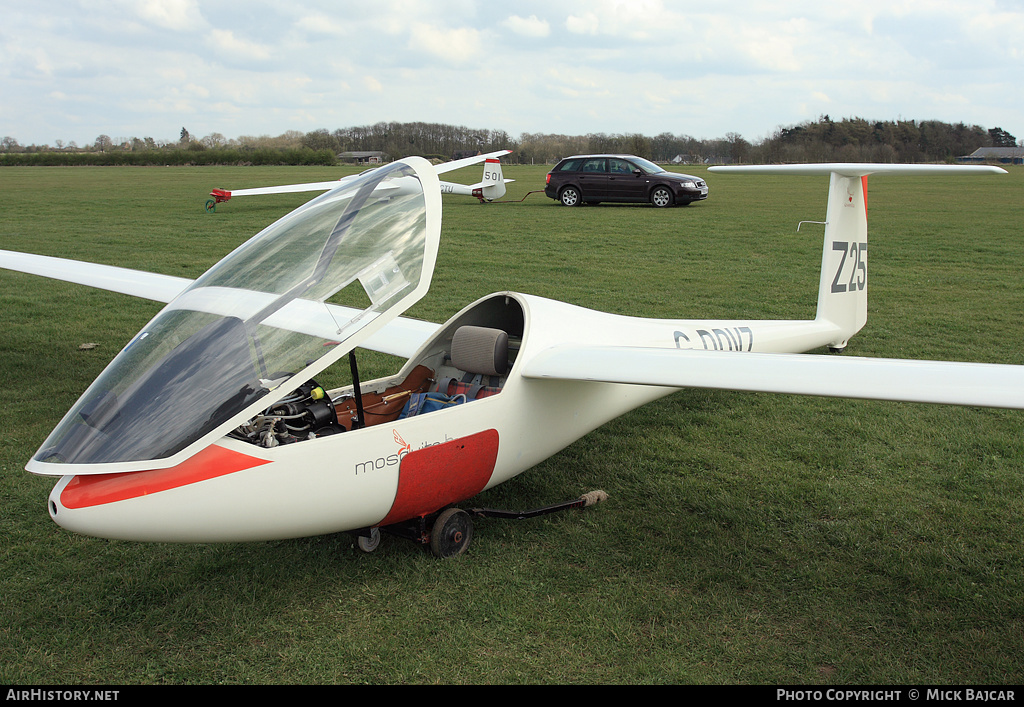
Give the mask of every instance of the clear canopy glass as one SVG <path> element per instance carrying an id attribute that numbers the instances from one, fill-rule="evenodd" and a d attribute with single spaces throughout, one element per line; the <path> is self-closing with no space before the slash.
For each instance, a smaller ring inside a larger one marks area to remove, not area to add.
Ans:
<path id="1" fill-rule="evenodd" d="M 395 318 L 424 293 L 431 275 L 439 225 L 429 224 L 422 178 L 414 166 L 400 161 L 346 181 L 263 230 L 218 263 L 162 310 L 120 353 L 80 399 L 32 459 L 36 470 L 47 474 L 41 467 L 59 465 L 64 473 L 82 473 L 66 465 L 105 465 L 166 459 L 225 433 L 282 397 L 357 345 L 372 322 Z"/>

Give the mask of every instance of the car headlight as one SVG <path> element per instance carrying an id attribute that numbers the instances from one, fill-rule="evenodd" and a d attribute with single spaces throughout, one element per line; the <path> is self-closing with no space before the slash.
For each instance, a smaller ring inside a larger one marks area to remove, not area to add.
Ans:
<path id="1" fill-rule="evenodd" d="M 695 182 L 691 180 L 680 180 L 680 186 L 688 188 L 696 188 Z"/>

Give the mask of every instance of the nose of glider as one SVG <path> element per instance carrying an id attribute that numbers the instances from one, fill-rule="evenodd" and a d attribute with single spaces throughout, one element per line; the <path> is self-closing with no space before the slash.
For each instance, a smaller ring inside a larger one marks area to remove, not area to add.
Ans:
<path id="1" fill-rule="evenodd" d="M 49 494 L 47 505 L 50 517 L 58 525 L 70 531 L 88 536 L 115 539 L 127 539 L 128 537 L 123 531 L 118 505 L 101 502 L 82 502 L 81 492 L 76 489 L 84 478 L 76 476 L 63 476 Z"/>
<path id="2" fill-rule="evenodd" d="M 106 539 L 156 541 L 170 541 L 175 539 L 169 531 L 168 515 L 152 503 L 146 503 L 144 498 L 112 497 L 108 486 L 117 481 L 116 477 L 124 475 L 108 475 L 107 478 L 72 476 L 62 477 L 49 494 L 47 506 L 51 519 L 62 528 L 79 534 Z"/>
<path id="3" fill-rule="evenodd" d="M 57 523 L 60 524 L 58 517 L 60 508 L 59 494 L 56 493 L 56 489 L 50 491 L 47 504 L 49 514 L 52 520 Z"/>
<path id="4" fill-rule="evenodd" d="M 48 498 L 47 506 L 50 517 L 56 524 L 66 529 L 91 535 L 96 533 L 80 529 L 81 523 L 75 523 L 75 509 L 67 507 L 62 500 L 61 495 L 71 481 L 75 480 L 75 476 L 66 476 L 61 478 L 51 491 Z"/>
<path id="5" fill-rule="evenodd" d="M 222 486 L 220 495 L 202 493 L 203 482 L 232 479 L 240 472 L 267 465 L 270 461 L 213 445 L 176 466 L 133 472 L 69 475 L 61 477 L 49 495 L 48 508 L 52 519 L 60 526 L 82 534 L 113 539 L 168 541 L 220 539 L 229 523 L 221 521 L 231 515 L 231 509 L 244 514 L 244 503 L 225 506 L 221 499 L 230 499 L 245 483 L 242 479 L 226 490 Z"/>

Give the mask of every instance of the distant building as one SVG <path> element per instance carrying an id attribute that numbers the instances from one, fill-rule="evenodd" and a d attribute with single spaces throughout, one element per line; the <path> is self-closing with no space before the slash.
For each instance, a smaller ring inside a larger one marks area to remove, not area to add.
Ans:
<path id="1" fill-rule="evenodd" d="M 385 153 L 377 151 L 354 151 L 350 152 L 344 152 L 337 155 L 340 161 L 359 164 L 380 164 L 385 162 Z"/>
<path id="2" fill-rule="evenodd" d="M 682 165 L 700 164 L 706 162 L 700 155 L 688 154 L 679 154 L 670 160 L 672 164 Z"/>
<path id="3" fill-rule="evenodd" d="M 970 155 L 959 157 L 957 161 L 963 164 L 970 164 L 991 163 L 995 162 L 1005 164 L 1024 164 L 1024 147 L 986 147 L 980 148 Z"/>

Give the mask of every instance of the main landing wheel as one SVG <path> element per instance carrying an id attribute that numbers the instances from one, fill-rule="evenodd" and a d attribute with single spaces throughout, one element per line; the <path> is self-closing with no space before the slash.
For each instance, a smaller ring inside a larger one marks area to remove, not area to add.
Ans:
<path id="1" fill-rule="evenodd" d="M 432 552 L 436 557 L 443 558 L 454 557 L 464 552 L 472 539 L 473 525 L 470 515 L 461 509 L 455 508 L 449 508 L 442 512 L 433 524 L 430 540 L 430 547 Z"/>

